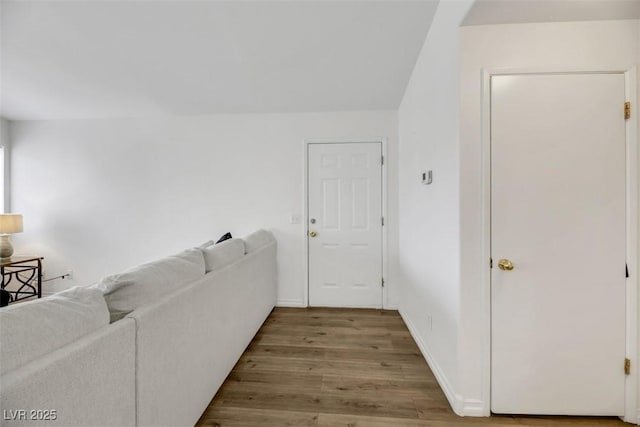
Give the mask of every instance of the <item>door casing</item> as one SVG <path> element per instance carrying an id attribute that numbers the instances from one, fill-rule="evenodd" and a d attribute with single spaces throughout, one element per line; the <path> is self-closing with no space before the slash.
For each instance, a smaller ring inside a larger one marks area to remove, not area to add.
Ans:
<path id="1" fill-rule="evenodd" d="M 303 217 L 302 232 L 304 236 L 303 241 L 303 251 L 305 262 L 305 271 L 304 269 L 305 282 L 303 299 L 305 308 L 309 306 L 309 270 L 308 235 L 309 229 L 308 194 L 308 163 L 309 145 L 314 144 L 335 144 L 358 143 L 380 143 L 384 160 L 382 167 L 382 214 L 385 219 L 385 223 L 382 229 L 382 274 L 385 281 L 385 285 L 382 289 L 382 309 L 395 309 L 398 307 L 392 306 L 388 303 L 389 286 L 394 286 L 388 278 L 387 252 L 388 232 L 389 224 L 387 210 L 387 171 L 388 167 L 387 148 L 387 138 L 380 137 L 378 138 L 343 138 L 321 139 L 308 139 L 303 141 L 303 184 Z"/>
<path id="2" fill-rule="evenodd" d="M 640 414 L 637 409 L 638 359 L 638 256 L 639 252 L 638 229 L 639 224 L 638 207 L 638 153 L 637 116 L 636 67 L 616 67 L 604 66 L 592 69 L 569 68 L 553 69 L 546 68 L 506 69 L 483 69 L 482 95 L 482 261 L 484 266 L 481 285 L 482 293 L 482 380 L 482 389 L 483 415 L 487 416 L 491 414 L 491 271 L 489 264 L 491 253 L 491 135 L 490 131 L 491 77 L 501 75 L 544 74 L 578 74 L 619 73 L 625 75 L 625 99 L 633 103 L 631 118 L 626 121 L 626 199 L 627 203 L 626 220 L 626 253 L 629 276 L 626 280 L 626 355 L 631 361 L 631 374 L 625 378 L 625 421 L 635 423 L 640 422 Z M 619 113 L 623 114 L 622 104 Z"/>

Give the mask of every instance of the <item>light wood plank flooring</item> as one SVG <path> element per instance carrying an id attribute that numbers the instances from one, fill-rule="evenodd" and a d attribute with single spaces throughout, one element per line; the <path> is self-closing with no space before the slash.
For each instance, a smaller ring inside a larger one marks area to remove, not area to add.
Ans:
<path id="1" fill-rule="evenodd" d="M 622 426 L 626 425 L 616 418 L 571 417 L 527 417 L 495 416 L 488 418 L 457 417 L 452 411 L 443 393 L 398 313 L 394 311 L 339 309 L 301 309 L 275 308 L 200 419 L 198 426 L 281 427 L 394 427 L 494 426 Z"/>

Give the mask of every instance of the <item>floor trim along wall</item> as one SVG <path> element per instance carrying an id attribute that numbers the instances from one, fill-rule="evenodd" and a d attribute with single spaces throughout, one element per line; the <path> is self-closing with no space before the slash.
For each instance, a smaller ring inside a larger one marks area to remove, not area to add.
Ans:
<path id="1" fill-rule="evenodd" d="M 479 399 L 463 399 L 463 403 L 461 412 L 463 416 L 483 417 L 487 415 L 484 412 L 484 402 Z"/>
<path id="2" fill-rule="evenodd" d="M 301 300 L 300 300 L 278 299 L 276 303 L 277 308 L 278 307 L 282 307 L 301 308 L 306 308 L 307 304 Z"/>
<path id="3" fill-rule="evenodd" d="M 452 385 L 442 371 L 432 356 L 426 344 L 421 338 L 414 325 L 404 313 L 402 310 L 398 310 L 410 333 L 423 355 L 455 413 L 460 416 L 483 416 L 484 401 L 474 399 L 465 399 L 460 395 L 456 393 Z"/>

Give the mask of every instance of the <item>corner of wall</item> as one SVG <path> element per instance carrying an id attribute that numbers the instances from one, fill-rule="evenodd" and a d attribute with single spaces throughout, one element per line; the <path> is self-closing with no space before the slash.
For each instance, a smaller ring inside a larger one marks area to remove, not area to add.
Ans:
<path id="1" fill-rule="evenodd" d="M 460 243 L 459 126 L 460 104 L 457 94 L 459 90 L 459 25 L 472 4 L 473 0 L 440 2 L 430 28 L 399 107 L 398 119 L 399 139 L 399 260 L 401 284 L 400 313 L 455 413 L 461 416 L 484 416 L 484 401 L 468 399 L 458 392 L 466 390 L 461 381 L 459 337 L 460 331 Z M 419 180 L 420 172 L 434 169 L 434 185 L 424 187 Z"/>

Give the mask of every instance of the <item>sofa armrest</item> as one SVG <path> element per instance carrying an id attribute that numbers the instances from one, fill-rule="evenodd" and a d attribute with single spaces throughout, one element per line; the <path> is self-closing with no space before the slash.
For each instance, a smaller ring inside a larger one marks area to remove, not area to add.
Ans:
<path id="1" fill-rule="evenodd" d="M 135 325 L 132 319 L 124 319 L 113 324 L 105 326 L 69 344 L 0 377 L 0 399 L 3 415 L 0 419 L 0 425 L 4 427 L 27 426 L 101 427 L 105 426 L 124 427 L 135 426 Z"/>

